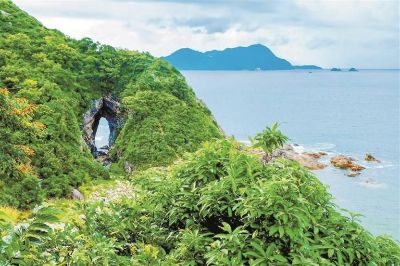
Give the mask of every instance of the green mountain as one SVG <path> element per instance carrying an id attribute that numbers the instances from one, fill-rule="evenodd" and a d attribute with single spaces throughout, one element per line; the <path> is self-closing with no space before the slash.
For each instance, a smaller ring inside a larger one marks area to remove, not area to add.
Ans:
<path id="1" fill-rule="evenodd" d="M 122 50 L 95 42 L 88 38 L 77 40 L 68 37 L 57 30 L 47 29 L 38 21 L 21 10 L 10 1 L 0 0 L 0 95 L 2 104 L 0 115 L 0 203 L 21 207 L 32 207 L 44 197 L 62 197 L 69 196 L 73 188 L 92 179 L 109 178 L 109 171 L 93 158 L 91 153 L 95 152 L 94 139 L 100 117 L 106 117 L 110 124 L 111 134 L 110 143 L 112 147 L 106 160 L 112 171 L 123 173 L 123 167 L 128 172 L 153 166 L 167 165 L 187 151 L 195 151 L 203 141 L 220 136 L 217 125 L 208 109 L 197 98 L 180 73 L 165 61 L 155 58 L 149 54 Z"/>
<path id="2" fill-rule="evenodd" d="M 188 48 L 184 48 L 177 51 L 168 56 L 162 58 L 180 70 L 281 70 L 304 69 L 322 69 L 316 66 L 309 65 L 301 66 L 293 66 L 286 60 L 276 57 L 270 49 L 260 44 L 256 44 L 246 47 L 228 48 L 222 51 L 217 51 L 215 50 L 202 53 Z"/>

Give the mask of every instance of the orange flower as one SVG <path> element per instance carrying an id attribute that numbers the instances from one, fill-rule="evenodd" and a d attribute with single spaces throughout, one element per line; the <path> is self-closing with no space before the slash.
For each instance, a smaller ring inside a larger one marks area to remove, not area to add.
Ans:
<path id="1" fill-rule="evenodd" d="M 13 166 L 20 172 L 23 173 L 31 173 L 32 171 L 32 166 L 28 164 L 21 164 Z"/>
<path id="2" fill-rule="evenodd" d="M 14 145 L 17 147 L 23 150 L 26 154 L 31 155 L 35 154 L 34 153 L 34 150 L 33 150 L 27 146 L 23 145 Z"/>
<path id="3" fill-rule="evenodd" d="M 23 108 L 22 113 L 23 115 L 27 115 L 32 111 L 28 108 Z"/>
<path id="4" fill-rule="evenodd" d="M 9 93 L 10 92 L 6 89 L 4 89 L 0 88 L 0 94 L 8 95 Z"/>
<path id="5" fill-rule="evenodd" d="M 27 102 L 27 100 L 23 97 L 19 98 L 16 98 L 17 101 L 22 102 Z"/>
<path id="6" fill-rule="evenodd" d="M 35 122 L 36 127 L 42 130 L 46 128 L 46 124 L 45 126 L 43 123 L 36 121 L 38 122 Z"/>

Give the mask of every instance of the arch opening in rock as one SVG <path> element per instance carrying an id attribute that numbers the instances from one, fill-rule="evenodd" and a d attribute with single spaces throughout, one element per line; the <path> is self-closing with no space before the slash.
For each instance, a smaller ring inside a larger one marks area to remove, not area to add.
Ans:
<path id="1" fill-rule="evenodd" d="M 109 95 L 97 100 L 92 101 L 89 109 L 84 116 L 84 121 L 82 126 L 83 134 L 83 138 L 89 148 L 91 152 L 95 158 L 100 155 L 104 155 L 108 154 L 102 149 L 96 146 L 96 136 L 99 129 L 100 121 L 103 117 L 107 121 L 109 130 L 109 136 L 107 142 L 108 149 L 111 148 L 115 141 L 118 129 L 122 127 L 122 122 L 118 116 L 119 106 L 119 102 L 115 100 Z M 101 131 L 104 128 L 100 128 Z"/>
<path id="2" fill-rule="evenodd" d="M 98 123 L 97 130 L 94 130 L 95 140 L 95 144 L 97 151 L 108 153 L 109 148 L 110 144 L 110 126 L 107 119 L 105 117 L 101 117 Z"/>

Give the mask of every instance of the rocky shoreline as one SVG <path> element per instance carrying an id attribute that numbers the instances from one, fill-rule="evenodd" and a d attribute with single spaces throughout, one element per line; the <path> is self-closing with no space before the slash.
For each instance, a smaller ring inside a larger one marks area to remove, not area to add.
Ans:
<path id="1" fill-rule="evenodd" d="M 250 148 L 246 150 L 249 152 L 255 154 L 259 156 L 260 160 L 263 164 L 269 163 L 281 158 L 297 162 L 304 167 L 310 170 L 319 170 L 323 169 L 329 165 L 320 162 L 319 160 L 324 157 L 326 158 L 328 155 L 325 151 L 311 152 L 304 152 L 300 153 L 295 150 L 294 147 L 296 144 L 292 145 L 286 144 L 281 148 L 275 150 L 272 154 L 266 155 L 264 151 L 261 149 Z M 356 159 L 342 155 L 337 155 L 332 157 L 329 161 L 332 166 L 348 171 L 344 174 L 349 177 L 355 177 L 361 174 L 361 171 L 366 168 L 356 163 Z M 370 154 L 366 154 L 365 161 L 372 162 L 380 163 L 380 161 L 375 158 Z"/>

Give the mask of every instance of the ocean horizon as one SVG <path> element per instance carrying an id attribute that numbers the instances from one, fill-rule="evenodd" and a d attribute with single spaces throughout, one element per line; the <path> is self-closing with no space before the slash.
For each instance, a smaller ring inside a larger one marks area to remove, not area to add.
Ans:
<path id="1" fill-rule="evenodd" d="M 227 135 L 234 135 L 236 140 L 245 142 L 267 126 L 271 126 L 274 122 L 279 122 L 282 132 L 293 140 L 290 142 L 298 145 L 297 149 L 310 152 L 324 151 L 329 154 L 320 161 L 328 165 L 325 169 L 312 171 L 329 189 L 339 207 L 364 215 L 361 219 L 363 225 L 375 235 L 389 234 L 396 239 L 400 239 L 399 228 L 399 124 L 399 78 L 397 72 L 390 70 L 373 70 L 356 72 L 346 75 L 325 70 L 316 70 L 310 75 L 307 70 L 280 71 L 181 71 L 198 96 L 212 112 Z M 335 155 L 345 155 L 356 159 L 360 165 L 365 167 L 360 176 L 352 178 L 345 176 L 346 171 L 330 166 L 329 159 Z M 364 157 L 368 152 L 383 162 L 380 163 L 365 162 Z M 373 180 L 377 182 L 372 185 L 366 180 Z"/>

